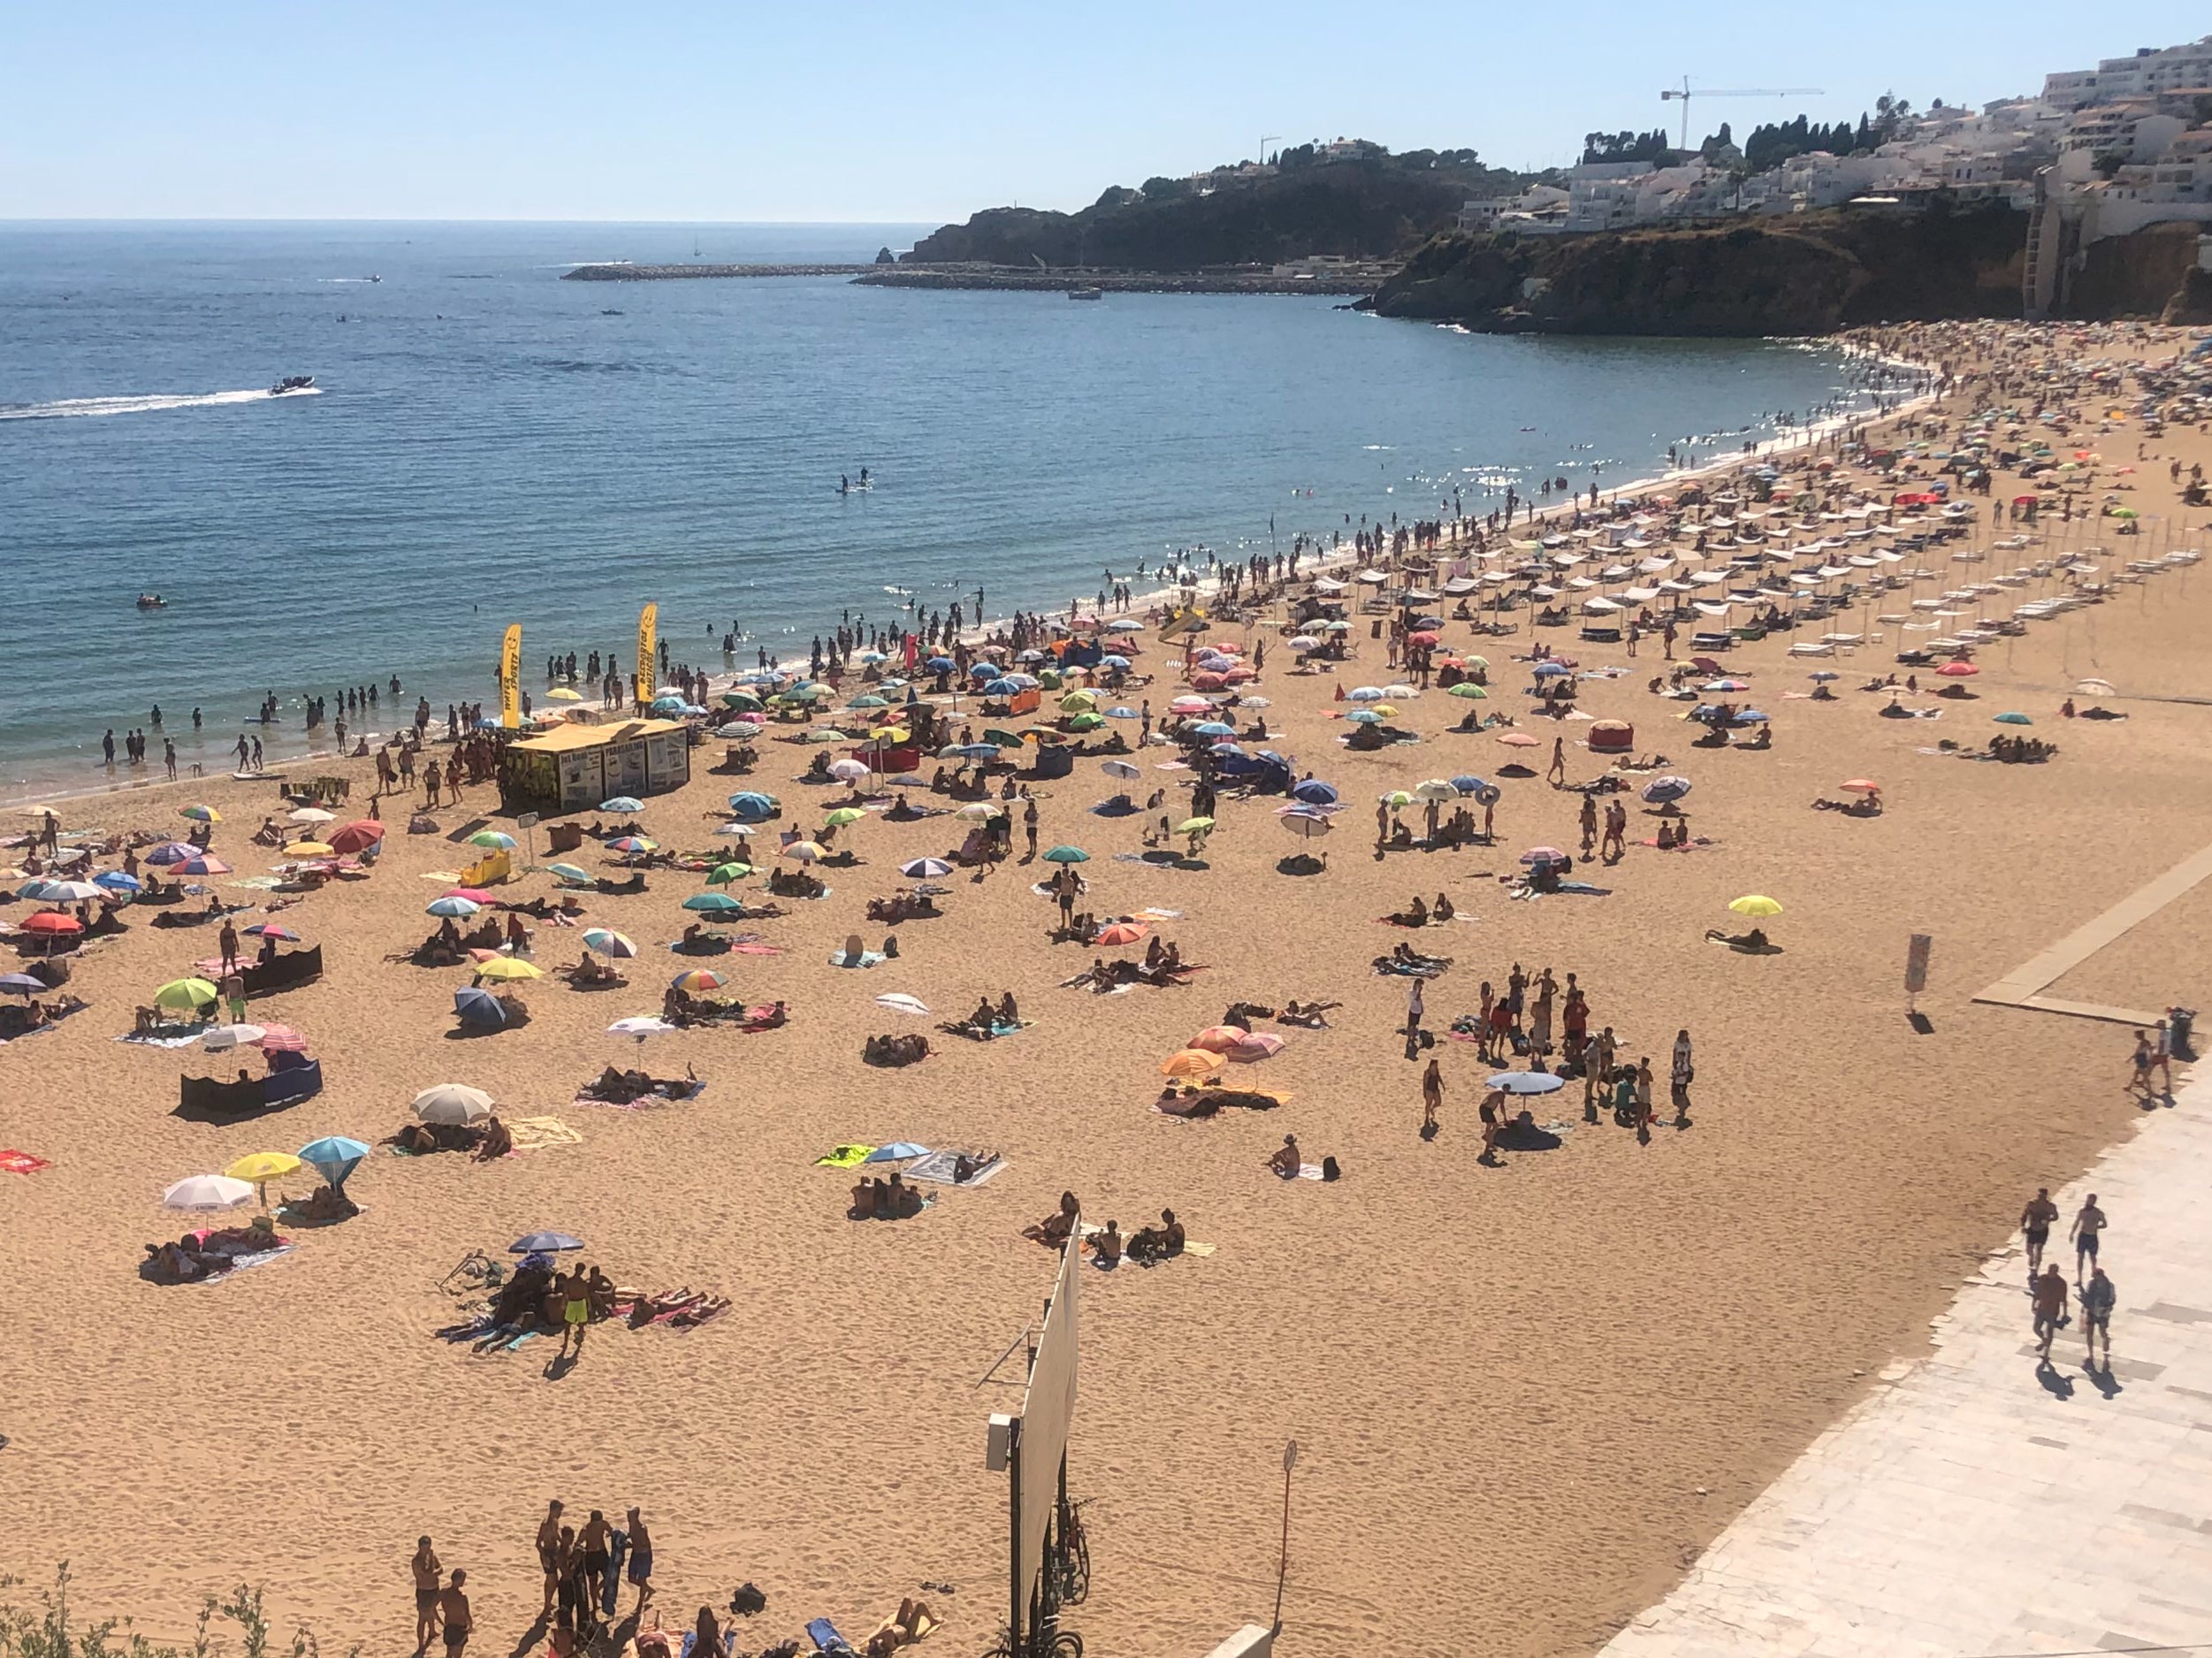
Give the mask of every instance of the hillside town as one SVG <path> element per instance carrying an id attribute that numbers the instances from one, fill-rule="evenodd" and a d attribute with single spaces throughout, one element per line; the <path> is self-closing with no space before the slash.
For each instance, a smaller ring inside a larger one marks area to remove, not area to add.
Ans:
<path id="1" fill-rule="evenodd" d="M 2212 227 L 2212 35 L 2191 43 L 2102 60 L 2094 69 L 2049 73 L 2040 95 L 1996 100 L 1976 111 L 1934 103 L 1922 112 L 1881 99 L 1880 126 L 1846 153 L 1811 148 L 1753 172 L 1726 126 L 1697 149 L 1677 148 L 1624 159 L 1604 159 L 1595 144 L 1583 161 L 1507 196 L 1467 201 L 1457 219 L 1461 230 L 1566 234 L 1618 231 L 1634 226 L 1843 208 L 1909 214 L 1935 202 L 2001 204 L 2031 214 L 2032 311 L 2048 306 L 2066 261 L 2094 242 L 2160 222 L 2193 221 Z"/>

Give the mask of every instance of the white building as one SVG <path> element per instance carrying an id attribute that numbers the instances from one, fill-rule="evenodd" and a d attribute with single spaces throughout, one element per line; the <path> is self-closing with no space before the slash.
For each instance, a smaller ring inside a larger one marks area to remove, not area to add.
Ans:
<path id="1" fill-rule="evenodd" d="M 2164 49 L 2142 49 L 2132 57 L 2103 59 L 2094 71 L 2064 72 L 2046 76 L 2044 101 L 2068 110 L 2093 104 L 2212 87 L 2212 34 L 2193 43 Z"/>

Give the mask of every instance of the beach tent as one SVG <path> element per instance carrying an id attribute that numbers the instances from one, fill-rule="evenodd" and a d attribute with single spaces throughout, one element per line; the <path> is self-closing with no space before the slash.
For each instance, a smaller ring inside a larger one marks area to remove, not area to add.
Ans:
<path id="1" fill-rule="evenodd" d="M 1601 720 L 1592 723 L 1587 739 L 1587 746 L 1590 752 L 1601 753 L 1628 753 L 1633 752 L 1635 745 L 1634 728 L 1629 722 L 1617 720 Z"/>

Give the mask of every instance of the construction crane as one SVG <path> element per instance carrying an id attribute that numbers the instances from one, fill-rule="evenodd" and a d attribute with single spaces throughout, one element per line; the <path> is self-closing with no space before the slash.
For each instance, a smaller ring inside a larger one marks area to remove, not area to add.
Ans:
<path id="1" fill-rule="evenodd" d="M 1271 142 L 1278 142 L 1282 135 L 1264 135 L 1261 138 L 1259 153 L 1256 158 L 1262 164 L 1267 164 L 1267 146 Z"/>
<path id="2" fill-rule="evenodd" d="M 1681 148 L 1686 151 L 1690 99 L 1694 97 L 1715 97 L 1825 96 L 1824 89 L 1815 88 L 1696 89 L 1693 94 L 1688 77 L 1684 75 L 1681 89 L 1664 88 L 1659 95 L 1663 102 L 1679 99 L 1682 104 Z"/>

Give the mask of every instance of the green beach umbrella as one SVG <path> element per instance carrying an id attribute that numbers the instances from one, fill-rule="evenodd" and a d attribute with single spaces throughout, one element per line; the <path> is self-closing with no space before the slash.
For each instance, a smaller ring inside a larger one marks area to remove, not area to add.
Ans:
<path id="1" fill-rule="evenodd" d="M 706 892 L 693 895 L 683 900 L 682 907 L 689 911 L 712 914 L 742 911 L 744 906 L 739 901 L 723 893 Z"/>
<path id="2" fill-rule="evenodd" d="M 1074 864 L 1088 861 L 1089 854 L 1081 849 L 1072 845 L 1056 845 L 1043 854 L 1043 860 L 1061 864 Z"/>
<path id="3" fill-rule="evenodd" d="M 838 828 L 860 821 L 867 815 L 863 809 L 856 807 L 841 807 L 828 813 L 824 820 L 827 827 Z"/>
<path id="4" fill-rule="evenodd" d="M 726 884 L 750 876 L 754 873 L 752 866 L 742 861 L 732 861 L 717 866 L 705 877 L 709 885 Z"/>
<path id="5" fill-rule="evenodd" d="M 1466 699 L 1488 699 L 1488 692 L 1484 687 L 1470 681 L 1463 681 L 1449 688 L 1447 695 Z"/>
<path id="6" fill-rule="evenodd" d="M 565 882 L 589 884 L 596 879 L 591 873 L 573 864 L 562 862 L 545 866 L 546 872 Z"/>
<path id="7" fill-rule="evenodd" d="M 469 844 L 492 850 L 512 850 L 517 844 L 514 837 L 500 831 L 485 829 L 469 837 Z"/>
<path id="8" fill-rule="evenodd" d="M 188 977 L 166 983 L 156 990 L 153 997 L 156 1006 L 171 1009 L 189 1009 L 210 1005 L 216 1001 L 218 993 L 216 986 L 205 979 Z"/>

